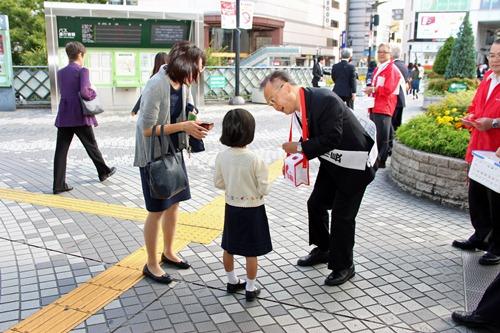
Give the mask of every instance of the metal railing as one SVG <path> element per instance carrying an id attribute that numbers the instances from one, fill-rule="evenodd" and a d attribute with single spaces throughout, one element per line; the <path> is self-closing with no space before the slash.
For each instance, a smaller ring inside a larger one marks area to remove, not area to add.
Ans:
<path id="1" fill-rule="evenodd" d="M 31 105 L 50 104 L 50 84 L 47 66 L 14 66 L 14 86 L 18 106 Z M 240 73 L 240 95 L 249 101 L 254 89 L 258 89 L 260 84 L 265 77 L 273 71 L 277 69 L 287 71 L 295 82 L 300 85 L 310 86 L 312 78 L 312 70 L 308 67 L 242 67 Z M 235 82 L 235 74 L 234 67 L 226 66 L 228 67 L 207 67 L 204 73 L 204 93 L 205 101 L 225 101 L 234 96 Z M 211 80 L 210 77 L 218 77 L 223 84 L 216 87 L 210 84 Z"/>
<path id="2" fill-rule="evenodd" d="M 242 67 L 240 71 L 240 95 L 249 101 L 254 89 L 258 89 L 261 82 L 266 76 L 275 70 L 282 70 L 287 71 L 295 82 L 299 85 L 310 86 L 312 79 L 312 69 L 308 67 Z M 235 83 L 235 72 L 233 67 L 207 67 L 204 72 L 204 91 L 205 101 L 227 100 L 234 95 Z M 223 76 L 225 83 L 224 87 L 213 87 L 209 84 L 211 81 L 210 76 Z"/>
<path id="3" fill-rule="evenodd" d="M 41 104 L 46 105 L 50 104 L 50 84 L 47 66 L 13 66 L 14 74 L 13 86 L 16 93 L 16 103 L 19 105 L 39 105 Z"/>

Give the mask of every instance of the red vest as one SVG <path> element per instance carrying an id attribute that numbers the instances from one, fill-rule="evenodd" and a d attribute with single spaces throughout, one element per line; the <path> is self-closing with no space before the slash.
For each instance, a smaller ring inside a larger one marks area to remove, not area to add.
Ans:
<path id="1" fill-rule="evenodd" d="M 469 113 L 473 115 L 472 119 L 483 118 L 481 117 L 494 118 L 500 118 L 500 83 L 496 86 L 487 101 L 486 99 L 491 83 L 490 75 L 494 75 L 490 69 L 485 75 L 477 90 L 471 105 L 468 110 Z M 491 129 L 487 131 L 480 131 L 474 128 L 472 128 L 471 136 L 465 158 L 468 163 L 472 163 L 472 150 L 479 150 L 496 151 L 500 146 L 500 129 Z"/>
<path id="2" fill-rule="evenodd" d="M 372 85 L 373 87 L 377 87 L 374 95 L 375 99 L 374 106 L 370 111 L 372 113 L 383 114 L 392 116 L 397 102 L 397 95 L 400 93 L 398 88 L 400 79 L 400 75 L 398 70 L 391 60 L 388 65 L 380 71 L 380 65 L 375 69 L 373 75 L 374 79 Z M 393 93 L 398 89 L 396 95 Z"/>

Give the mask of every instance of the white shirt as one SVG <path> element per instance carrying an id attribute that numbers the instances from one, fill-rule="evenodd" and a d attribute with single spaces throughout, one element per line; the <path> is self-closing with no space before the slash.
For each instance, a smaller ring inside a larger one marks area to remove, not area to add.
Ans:
<path id="1" fill-rule="evenodd" d="M 487 102 L 489 98 L 495 88 L 499 83 L 500 85 L 500 77 L 495 75 L 494 71 L 493 73 L 491 73 L 487 79 L 487 80 L 491 80 L 487 96 L 486 100 Z"/>
<path id="2" fill-rule="evenodd" d="M 265 163 L 254 153 L 246 148 L 229 148 L 217 154 L 215 165 L 214 185 L 220 189 L 225 190 L 225 195 L 226 203 L 232 206 L 241 207 L 257 207 L 264 204 L 264 195 L 269 194 L 270 186 L 268 179 L 268 169 Z"/>

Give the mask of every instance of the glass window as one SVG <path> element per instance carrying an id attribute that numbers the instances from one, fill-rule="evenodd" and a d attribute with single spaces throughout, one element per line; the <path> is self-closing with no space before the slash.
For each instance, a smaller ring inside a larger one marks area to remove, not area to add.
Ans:
<path id="1" fill-rule="evenodd" d="M 500 0 L 481 0 L 480 10 L 481 9 L 500 9 Z"/>
<path id="2" fill-rule="evenodd" d="M 335 20 L 331 20 L 330 23 L 332 28 L 338 28 L 339 26 L 339 22 Z"/>

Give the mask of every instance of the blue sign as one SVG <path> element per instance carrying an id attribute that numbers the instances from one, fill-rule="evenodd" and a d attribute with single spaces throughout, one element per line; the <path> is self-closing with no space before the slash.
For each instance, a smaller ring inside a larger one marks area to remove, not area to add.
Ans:
<path id="1" fill-rule="evenodd" d="M 342 31 L 341 38 L 341 48 L 346 48 L 347 44 L 346 46 L 346 39 L 347 41 L 346 35 L 346 31 L 344 31 L 346 30 Z"/>

